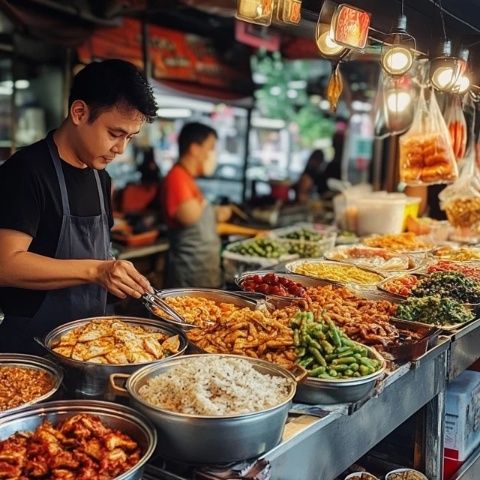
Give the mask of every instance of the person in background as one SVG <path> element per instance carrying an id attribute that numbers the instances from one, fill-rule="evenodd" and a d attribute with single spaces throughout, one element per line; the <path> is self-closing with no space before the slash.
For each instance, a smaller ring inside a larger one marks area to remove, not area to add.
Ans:
<path id="1" fill-rule="evenodd" d="M 432 185 L 430 186 L 406 187 L 405 194 L 409 196 L 421 198 L 421 201 L 419 211 L 419 215 L 426 215 L 431 218 L 437 220 L 447 220 L 446 214 L 440 207 L 439 195 L 447 185 Z"/>
<path id="2" fill-rule="evenodd" d="M 220 240 L 216 230 L 216 221 L 225 222 L 230 218 L 232 209 L 228 206 L 214 207 L 207 202 L 195 181 L 196 176 L 212 176 L 216 168 L 216 147 L 217 135 L 215 130 L 203 124 L 194 122 L 184 125 L 178 137 L 179 159 L 167 175 L 164 181 L 162 191 L 162 200 L 164 216 L 169 230 L 170 247 L 167 264 L 167 285 L 173 287 L 201 287 L 218 288 L 222 285 L 220 262 Z"/>
<path id="3" fill-rule="evenodd" d="M 308 203 L 313 193 L 317 192 L 319 196 L 323 195 L 327 190 L 326 177 L 325 179 L 324 172 L 327 164 L 325 160 L 323 151 L 318 149 L 313 151 L 307 161 L 304 171 L 295 185 L 296 201 L 303 204 Z"/>
<path id="4" fill-rule="evenodd" d="M 325 168 L 324 173 L 325 179 L 328 184 L 328 179 L 333 178 L 338 180 L 342 180 L 342 166 L 344 146 L 344 138 L 345 140 L 344 131 L 338 130 L 334 135 L 332 139 L 332 146 L 334 150 L 334 154 L 333 159 L 329 162 Z M 327 187 L 327 191 L 329 191 L 328 186 Z"/>
<path id="5" fill-rule="evenodd" d="M 160 193 L 161 177 L 160 170 L 155 161 L 153 148 L 151 147 L 143 151 L 143 160 L 138 169 L 141 175 L 140 183 L 130 183 L 122 190 L 118 194 L 116 200 L 117 207 L 121 213 L 133 213 L 159 210 L 161 205 L 160 198 Z"/>
<path id="6" fill-rule="evenodd" d="M 109 60 L 90 64 L 75 76 L 70 93 L 68 115 L 59 128 L 44 139 L 15 153 L 0 169 L 0 304 L 6 315 L 0 326 L 0 352 L 43 353 L 32 337 L 43 335 L 60 325 L 75 319 L 105 315 L 107 291 L 120 298 L 131 296 L 138 298 L 151 289 L 149 282 L 129 262 L 111 259 L 109 229 L 113 223 L 111 209 L 111 182 L 105 167 L 125 150 L 128 143 L 140 130 L 143 124 L 155 117 L 157 108 L 151 88 L 143 74 L 131 63 L 120 60 Z"/>

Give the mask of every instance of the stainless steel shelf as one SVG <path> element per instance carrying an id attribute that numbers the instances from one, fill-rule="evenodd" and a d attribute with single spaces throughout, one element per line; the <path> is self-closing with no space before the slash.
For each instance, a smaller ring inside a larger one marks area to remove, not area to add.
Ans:
<path id="1" fill-rule="evenodd" d="M 451 480 L 476 480 L 480 479 L 480 445 L 469 457 L 462 466 L 451 478 Z"/>
<path id="2" fill-rule="evenodd" d="M 433 402 L 433 407 L 426 410 L 432 417 L 427 423 L 436 441 L 426 444 L 424 454 L 428 478 L 441 479 L 443 444 L 443 439 L 441 435 L 443 416 L 443 395 L 447 370 L 447 358 L 449 341 L 445 339 L 436 347 L 415 362 L 395 373 L 394 378 L 387 378 L 382 392 L 362 405 L 351 414 L 335 412 L 317 422 L 308 422 L 305 429 L 286 439 L 276 448 L 266 454 L 264 458 L 272 464 L 272 480 L 332 480 L 365 454 L 412 415 L 426 405 Z"/>
<path id="3" fill-rule="evenodd" d="M 455 379 L 457 377 L 473 363 L 480 358 L 480 319 L 478 319 L 473 322 L 453 335 L 451 338 L 451 342 L 449 363 L 448 376 L 448 381 Z"/>

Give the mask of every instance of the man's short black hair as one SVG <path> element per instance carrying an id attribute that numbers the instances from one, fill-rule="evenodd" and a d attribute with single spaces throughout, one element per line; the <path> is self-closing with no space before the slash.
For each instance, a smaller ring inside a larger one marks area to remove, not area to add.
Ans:
<path id="1" fill-rule="evenodd" d="M 194 143 L 201 144 L 212 134 L 216 139 L 217 135 L 216 130 L 211 127 L 198 122 L 192 122 L 184 125 L 180 132 L 178 139 L 179 157 L 181 157 L 188 152 L 189 147 Z"/>
<path id="2" fill-rule="evenodd" d="M 89 122 L 93 122 L 102 112 L 115 106 L 122 106 L 138 110 L 145 118 L 147 122 L 151 122 L 156 116 L 157 107 L 152 89 L 144 75 L 136 66 L 129 62 L 117 59 L 113 59 L 100 62 L 93 62 L 84 67 L 74 78 L 69 98 L 69 109 L 75 100 L 82 100 L 89 106 L 90 112 Z"/>

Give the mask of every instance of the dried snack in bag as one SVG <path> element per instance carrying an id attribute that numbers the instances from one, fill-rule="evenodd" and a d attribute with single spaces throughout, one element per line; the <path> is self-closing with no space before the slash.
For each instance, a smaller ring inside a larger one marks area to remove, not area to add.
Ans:
<path id="1" fill-rule="evenodd" d="M 457 181 L 445 189 L 439 196 L 441 203 L 441 207 L 446 213 L 448 219 L 453 226 L 457 228 L 457 234 L 465 238 L 472 233 L 480 233 L 480 171 L 477 165 L 476 160 L 475 140 L 474 135 L 475 127 L 474 120 L 475 116 L 473 114 L 468 130 L 468 144 L 464 161 L 461 167 L 460 175 Z M 468 99 L 466 108 L 474 108 L 468 102 L 472 102 L 471 98 Z"/>
<path id="2" fill-rule="evenodd" d="M 462 108 L 460 96 L 454 95 L 451 98 L 445 114 L 445 119 L 450 136 L 453 151 L 457 161 L 461 160 L 465 156 L 467 141 L 467 127 L 465 118 Z"/>
<path id="3" fill-rule="evenodd" d="M 425 98 L 424 88 L 422 88 L 419 96 L 417 110 L 411 127 L 400 139 L 400 180 L 407 184 L 412 186 L 447 183 L 454 181 L 458 176 L 457 166 L 446 125 L 436 100 L 435 93 L 431 91 L 428 104 Z"/>

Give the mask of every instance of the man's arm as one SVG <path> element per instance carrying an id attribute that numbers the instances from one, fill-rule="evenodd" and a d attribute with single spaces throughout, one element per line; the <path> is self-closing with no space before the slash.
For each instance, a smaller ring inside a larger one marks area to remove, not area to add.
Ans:
<path id="1" fill-rule="evenodd" d="M 206 200 L 200 201 L 196 198 L 192 198 L 181 203 L 177 209 L 175 214 L 175 218 L 181 225 L 186 226 L 190 226 L 196 223 L 200 218 L 202 214 L 206 204 Z"/>
<path id="2" fill-rule="evenodd" d="M 110 260 L 72 260 L 54 259 L 27 251 L 33 238 L 27 234 L 14 230 L 0 229 L 0 286 L 44 290 L 50 290 L 64 288 L 89 283 L 98 283 L 117 297 L 124 298 L 128 295 L 138 298 L 151 288 L 149 283 L 133 266 L 130 262 Z"/>

